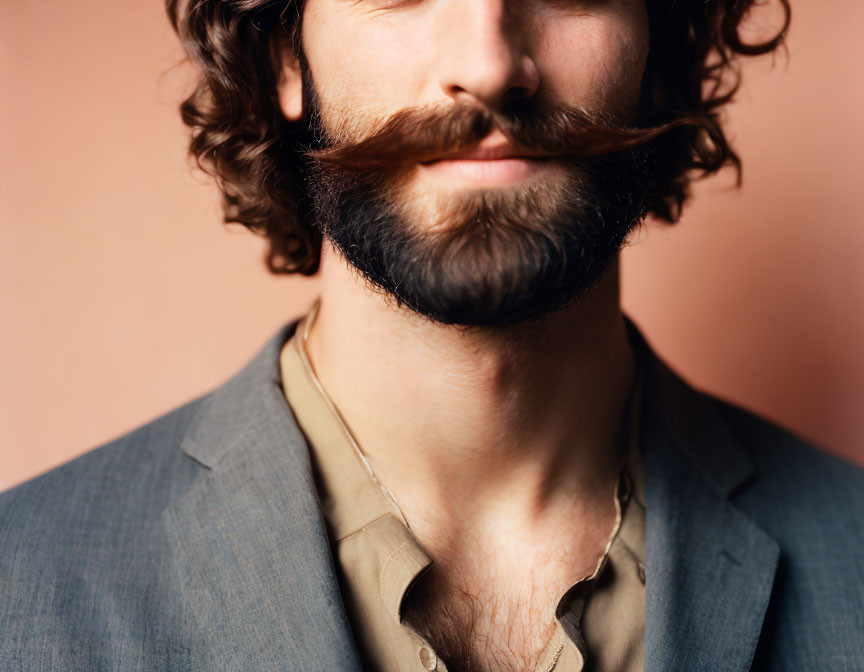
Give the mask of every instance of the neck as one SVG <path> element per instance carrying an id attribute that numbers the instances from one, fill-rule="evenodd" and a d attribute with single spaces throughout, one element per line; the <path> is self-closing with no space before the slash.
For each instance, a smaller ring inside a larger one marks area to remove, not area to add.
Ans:
<path id="1" fill-rule="evenodd" d="M 617 261 L 594 290 L 570 307 L 532 323 L 514 328 L 466 329 L 432 323 L 370 288 L 330 247 L 324 246 L 320 308 L 305 346 L 321 383 L 380 477 L 393 492 L 412 525 L 445 526 L 458 519 L 460 526 L 488 526 L 504 520 L 512 528 L 535 529 L 555 511 L 591 508 L 608 498 L 620 468 L 623 418 L 634 375 L 634 360 L 619 305 Z"/>

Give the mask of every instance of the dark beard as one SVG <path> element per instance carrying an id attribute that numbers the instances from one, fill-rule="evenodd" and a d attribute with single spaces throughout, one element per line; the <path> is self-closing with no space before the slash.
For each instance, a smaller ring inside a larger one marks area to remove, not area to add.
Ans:
<path id="1" fill-rule="evenodd" d="M 510 326 L 534 320 L 569 305 L 590 290 L 610 266 L 632 229 L 644 217 L 646 201 L 656 186 L 650 159 L 657 129 L 637 130 L 597 120 L 571 108 L 558 108 L 545 116 L 530 107 L 492 113 L 475 108 L 454 105 L 446 111 L 409 110 L 398 113 L 378 132 L 356 143 L 325 141 L 309 153 L 309 191 L 321 232 L 368 281 L 417 313 L 439 323 L 472 326 Z M 553 185 L 537 180 L 510 188 L 458 191 L 439 204 L 435 226 L 411 217 L 407 176 L 421 158 L 469 146 L 486 136 L 496 126 L 515 146 L 535 151 L 546 150 L 566 166 L 566 178 Z M 317 138 L 329 137 L 319 126 Z"/>

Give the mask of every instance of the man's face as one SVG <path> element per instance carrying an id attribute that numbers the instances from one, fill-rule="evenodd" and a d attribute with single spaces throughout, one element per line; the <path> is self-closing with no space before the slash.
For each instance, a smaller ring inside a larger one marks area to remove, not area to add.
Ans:
<path id="1" fill-rule="evenodd" d="M 638 152 L 619 152 L 600 158 L 579 158 L 568 149 L 579 142 L 578 126 L 596 118 L 626 122 L 635 120 L 649 43 L 648 22 L 643 0 L 305 0 L 301 43 L 307 64 L 302 87 L 294 78 L 280 91 L 284 109 L 290 118 L 302 90 L 302 106 L 318 134 L 320 149 L 334 148 L 336 153 L 312 162 L 309 187 L 323 232 L 365 277 L 417 312 L 440 322 L 470 325 L 507 325 L 534 319 L 563 306 L 589 288 L 610 263 L 641 213 L 647 185 Z"/>

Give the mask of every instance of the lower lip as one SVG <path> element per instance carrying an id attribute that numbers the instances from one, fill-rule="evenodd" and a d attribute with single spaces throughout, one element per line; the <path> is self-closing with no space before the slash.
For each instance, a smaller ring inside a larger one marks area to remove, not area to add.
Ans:
<path id="1" fill-rule="evenodd" d="M 527 179 L 537 174 L 549 162 L 542 159 L 513 158 L 489 160 L 469 160 L 463 159 L 441 160 L 421 164 L 422 168 L 429 173 L 437 176 L 478 185 L 484 185 L 509 184 Z"/>

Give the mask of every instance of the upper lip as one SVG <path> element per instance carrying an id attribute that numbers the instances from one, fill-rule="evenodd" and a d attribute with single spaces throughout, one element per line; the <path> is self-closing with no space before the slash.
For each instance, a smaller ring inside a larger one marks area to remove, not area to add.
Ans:
<path id="1" fill-rule="evenodd" d="M 493 138 L 487 138 L 468 149 L 447 155 L 437 156 L 429 159 L 424 162 L 430 162 L 444 160 L 491 160 L 521 158 L 542 158 L 541 156 L 516 148 L 507 142 L 502 142 Z"/>

